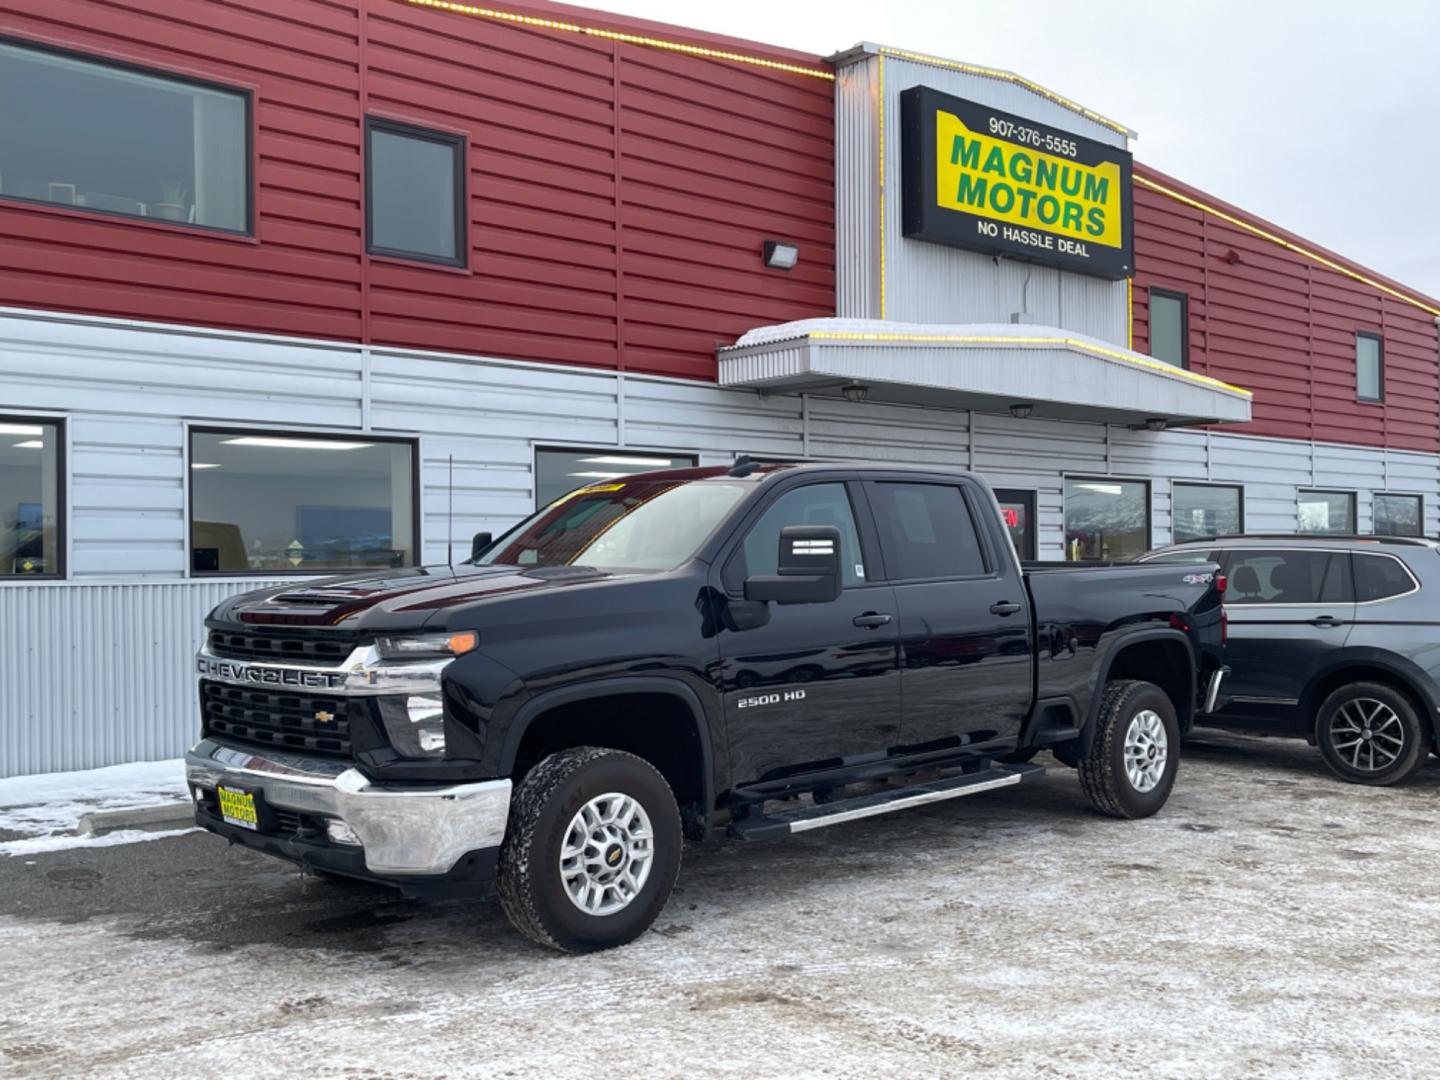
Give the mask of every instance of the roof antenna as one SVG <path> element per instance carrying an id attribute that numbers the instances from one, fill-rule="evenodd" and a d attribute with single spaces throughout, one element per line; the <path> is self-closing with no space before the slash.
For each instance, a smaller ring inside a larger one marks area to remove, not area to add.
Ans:
<path id="1" fill-rule="evenodd" d="M 453 452 L 449 456 L 448 497 L 447 528 L 447 565 L 453 571 L 453 502 L 454 498 L 453 477 Z"/>
<path id="2" fill-rule="evenodd" d="M 728 472 L 729 476 L 738 478 L 747 477 L 758 468 L 758 463 L 753 462 L 748 454 L 741 454 Z"/>

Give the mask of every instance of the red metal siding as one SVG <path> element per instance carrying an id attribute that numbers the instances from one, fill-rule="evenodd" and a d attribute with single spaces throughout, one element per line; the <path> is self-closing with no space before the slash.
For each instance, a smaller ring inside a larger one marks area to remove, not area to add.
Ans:
<path id="1" fill-rule="evenodd" d="M 1135 192 L 1136 270 L 1133 308 L 1135 349 L 1148 352 L 1148 291 L 1151 286 L 1185 292 L 1189 298 L 1189 355 L 1192 369 L 1254 391 L 1253 424 L 1238 428 L 1255 434 L 1440 452 L 1440 359 L 1435 316 L 1419 305 L 1440 309 L 1440 304 L 1153 170 L 1137 166 Z M 1375 405 L 1357 401 L 1355 331 L 1377 332 L 1384 338 L 1385 402 Z M 1251 225 L 1373 282 L 1368 284 L 1229 221 L 1227 217 Z M 1186 202 L 1154 189 L 1146 180 L 1185 197 Z M 1403 293 L 1419 303 L 1392 296 L 1386 289 Z"/>
<path id="2" fill-rule="evenodd" d="M 0 20 L 12 36 L 251 89 L 255 100 L 256 237 L 237 238 L 0 200 L 0 304 L 714 378 L 714 347 L 761 323 L 834 313 L 833 84 L 825 79 L 581 34 L 413 6 L 401 0 L 276 0 L 260 5 L 201 0 L 51 0 L 43 6 L 0 0 Z M 469 268 L 461 271 L 366 255 L 363 238 L 363 118 L 367 113 L 464 134 L 468 144 Z M 506 10 L 826 70 L 818 58 L 566 6 L 530 2 Z M 768 238 L 799 241 L 802 263 L 789 274 L 762 268 L 759 251 Z"/>

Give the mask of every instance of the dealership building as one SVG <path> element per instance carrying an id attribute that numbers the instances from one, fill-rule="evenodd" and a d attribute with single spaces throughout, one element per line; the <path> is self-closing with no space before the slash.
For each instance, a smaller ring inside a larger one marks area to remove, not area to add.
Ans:
<path id="1" fill-rule="evenodd" d="M 1179 538 L 1245 532 L 1440 533 L 1440 303 L 1131 158 L 1136 132 L 1060 93 L 1005 70 L 867 44 L 827 58 L 535 0 L 494 9 L 436 0 L 301 0 L 260 10 L 189 0 L 125 7 L 0 3 L 1 99 L 0 174 L 0 776 L 177 756 L 198 727 L 191 666 L 206 610 L 235 592 L 316 575 L 466 558 L 473 533 L 501 530 L 574 487 L 652 468 L 758 459 L 923 462 L 978 470 L 993 483 L 1018 549 L 1028 558 L 1124 558 Z"/>

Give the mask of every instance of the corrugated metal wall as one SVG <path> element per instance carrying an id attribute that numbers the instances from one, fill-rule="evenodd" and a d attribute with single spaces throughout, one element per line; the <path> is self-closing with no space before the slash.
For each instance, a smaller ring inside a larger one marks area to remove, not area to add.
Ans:
<path id="1" fill-rule="evenodd" d="M 1149 288 L 1156 287 L 1186 293 L 1189 306 L 1189 356 L 1192 369 L 1254 390 L 1252 432 L 1288 438 L 1333 440 L 1430 452 L 1440 449 L 1440 359 L 1434 314 L 1234 224 L 1237 219 L 1320 254 L 1320 249 L 1160 173 L 1137 165 L 1136 208 L 1135 349 L 1149 350 Z M 1355 332 L 1364 330 L 1384 336 L 1386 402 L 1376 405 L 1357 401 Z M 1221 212 L 1212 214 L 1147 186 L 1146 179 Z M 1364 269 L 1324 252 L 1326 260 L 1358 273 Z M 1406 293 L 1404 287 L 1362 271 L 1382 286 Z"/>
<path id="2" fill-rule="evenodd" d="M 68 317 L 0 314 L 0 374 L 8 409 L 56 411 L 67 418 L 75 460 L 71 487 L 71 583 L 0 583 L 0 773 L 76 768 L 180 753 L 194 732 L 190 668 L 203 614 L 224 596 L 265 582 L 186 581 L 184 443 L 187 422 L 272 425 L 410 434 L 421 444 L 424 559 L 445 561 L 447 531 L 461 553 L 475 530 L 501 530 L 533 509 L 533 446 L 563 444 L 692 452 L 704 463 L 729 462 L 735 454 L 922 462 L 978 469 L 998 485 L 1036 490 L 1041 558 L 1059 558 L 1063 549 L 1063 476 L 1121 475 L 1152 480 L 1155 544 L 1169 541 L 1171 479 L 1199 479 L 1244 484 L 1249 529 L 1294 530 L 1299 487 L 1335 487 L 1359 492 L 1360 529 L 1369 529 L 1373 491 L 1412 490 L 1426 493 L 1426 533 L 1440 533 L 1440 455 L 1189 431 L 1148 431 L 824 398 L 766 397 L 698 382 L 544 364 L 332 345 Z M 454 455 L 454 520 L 450 525 L 449 460 Z"/>
<path id="3" fill-rule="evenodd" d="M 1003 260 L 949 246 L 903 239 L 901 184 L 900 92 L 921 84 L 1113 145 L 1125 147 L 1127 137 L 1014 83 L 882 52 L 841 65 L 836 77 L 837 216 L 844 237 L 836 287 L 839 316 L 934 324 L 1009 322 L 1012 313 L 1024 313 L 1040 324 L 1061 327 L 1124 346 L 1128 336 L 1125 284 L 1009 259 Z M 883 127 L 883 215 L 879 213 L 876 189 Z M 883 118 L 875 110 L 883 92 Z"/>
<path id="4" fill-rule="evenodd" d="M 203 641 L 203 616 L 228 595 L 278 582 L 248 581 L 241 583 L 213 581 L 192 583 L 77 585 L 54 583 L 0 585 L 0 777 L 37 772 L 91 768 L 133 760 L 153 760 L 177 756 L 196 737 L 198 708 L 190 659 Z"/>
<path id="5" fill-rule="evenodd" d="M 294 0 L 285 4 L 235 5 L 193 0 L 28 3 L 0 0 L 5 34 L 254 91 L 255 239 L 0 199 L 0 304 L 709 378 L 714 376 L 714 347 L 756 325 L 834 313 L 833 88 L 828 67 L 815 56 L 596 12 L 585 14 L 586 25 L 755 56 L 821 73 L 822 77 L 614 41 L 605 37 L 415 6 L 399 0 Z M 468 139 L 469 267 L 463 270 L 365 254 L 362 119 L 370 114 L 463 135 Z M 762 266 L 765 239 L 799 242 L 801 263 L 789 273 Z M 527 0 L 505 10 L 569 23 L 578 9 Z"/>

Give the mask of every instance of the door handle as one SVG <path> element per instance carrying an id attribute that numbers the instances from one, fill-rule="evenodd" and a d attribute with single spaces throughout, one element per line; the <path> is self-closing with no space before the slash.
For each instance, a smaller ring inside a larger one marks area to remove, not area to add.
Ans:
<path id="1" fill-rule="evenodd" d="M 993 614 L 1001 616 L 1008 616 L 1017 613 L 1022 610 L 1022 605 L 1016 602 L 1002 601 L 991 605 L 989 611 Z"/>
<path id="2" fill-rule="evenodd" d="M 1336 617 L 1328 615 L 1323 615 L 1309 621 L 1314 626 L 1324 628 L 1338 627 L 1344 624 Z"/>
<path id="3" fill-rule="evenodd" d="M 871 629 L 878 628 L 889 624 L 892 620 L 892 615 L 870 612 L 853 617 L 852 623 L 857 627 Z"/>

